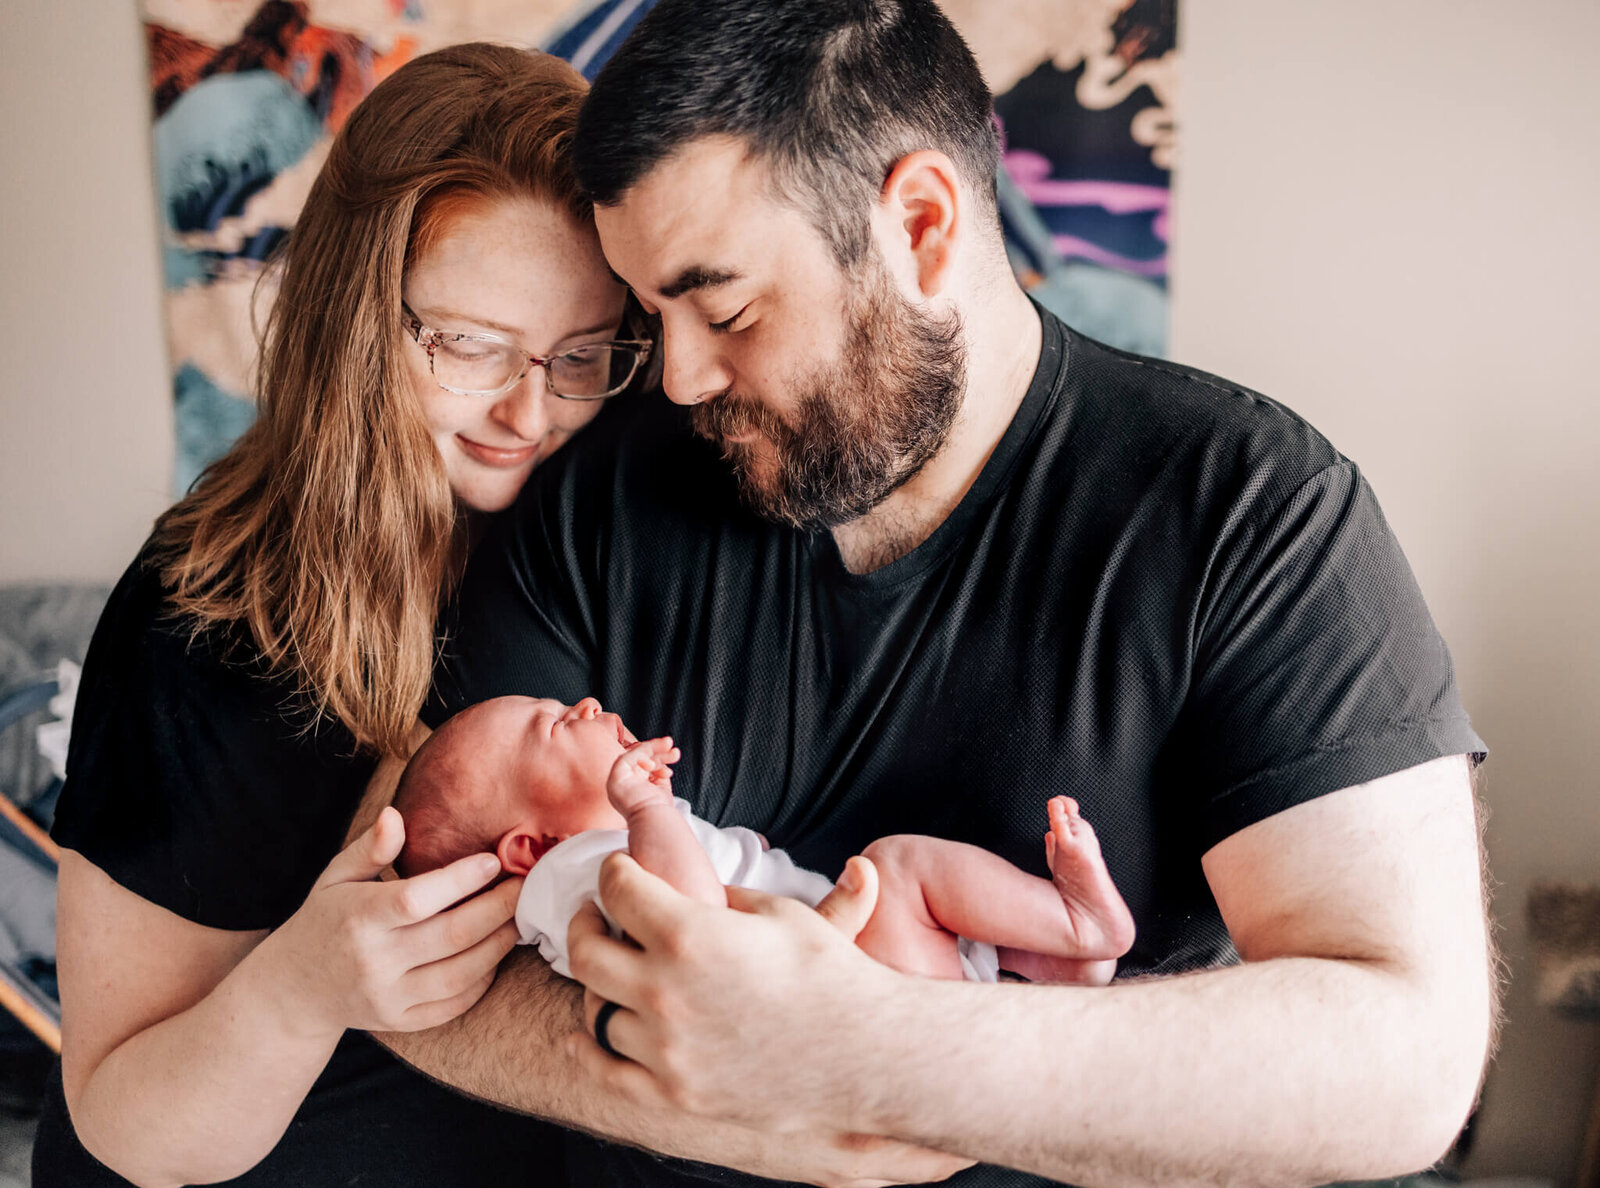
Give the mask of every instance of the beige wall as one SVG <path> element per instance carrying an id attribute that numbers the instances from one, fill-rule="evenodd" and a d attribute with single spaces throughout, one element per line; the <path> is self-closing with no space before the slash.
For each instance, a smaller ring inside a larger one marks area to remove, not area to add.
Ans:
<path id="1" fill-rule="evenodd" d="M 1528 881 L 1541 875 L 1600 881 L 1600 615 L 1600 387 L 1591 355 L 1600 305 L 1600 90 L 1594 64 L 1600 41 L 1600 5 L 1591 0 L 1351 0 L 1309 4 L 1264 0 L 1183 0 L 1174 355 L 1262 389 L 1301 411 L 1368 472 L 1455 654 L 1467 705 L 1495 754 L 1486 770 L 1497 911 L 1515 980 L 1501 1055 L 1489 1085 L 1474 1171 L 1570 1175 L 1600 1056 L 1600 1027 L 1559 1022 L 1531 1001 L 1522 906 Z"/>
<path id="2" fill-rule="evenodd" d="M 1600 720 L 1599 523 L 1600 395 L 1576 344 L 1595 335 L 1600 264 L 1600 90 L 1592 80 L 1600 13 L 1594 0 L 1350 0 L 1316 5 L 1263 0 L 1184 0 L 1183 133 L 1177 215 L 1174 355 L 1261 388 L 1305 413 L 1370 474 L 1454 648 L 1469 708 L 1494 749 L 1488 788 L 1499 916 L 1514 971 L 1528 972 L 1520 905 L 1529 879 L 1547 874 L 1600 879 L 1600 800 L 1591 731 Z M 0 12 L 0 311 L 9 346 L 0 381 L 0 580 L 115 576 L 168 498 L 172 424 L 162 348 L 141 35 L 130 4 L 5 0 Z M 1474 1172 L 1569 1175 L 1600 1054 L 1597 1029 L 1555 1020 L 1531 1002 L 1524 976 L 1514 984 L 1503 1051 L 1489 1088 Z"/>
<path id="3" fill-rule="evenodd" d="M 155 515 L 170 499 L 173 430 L 162 323 L 142 33 L 132 4 L 81 0 L 5 0 L 0 5 L 0 323 L 6 348 L 0 366 L 0 580 L 113 579 L 137 548 Z"/>

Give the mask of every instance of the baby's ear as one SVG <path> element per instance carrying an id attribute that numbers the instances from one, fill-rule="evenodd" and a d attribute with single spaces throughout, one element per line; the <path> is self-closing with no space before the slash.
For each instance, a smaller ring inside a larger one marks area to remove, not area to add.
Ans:
<path id="1" fill-rule="evenodd" d="M 503 872 L 516 875 L 526 875 L 544 854 L 562 839 L 537 831 L 528 822 L 513 827 L 500 838 L 496 848 Z"/>

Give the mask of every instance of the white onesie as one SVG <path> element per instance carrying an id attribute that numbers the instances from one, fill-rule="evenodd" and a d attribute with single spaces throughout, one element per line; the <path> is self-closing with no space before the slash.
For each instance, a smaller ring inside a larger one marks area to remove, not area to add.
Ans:
<path id="1" fill-rule="evenodd" d="M 585 902 L 599 903 L 597 890 L 600 867 L 608 854 L 628 848 L 626 830 L 590 830 L 573 836 L 546 851 L 529 873 L 521 890 L 515 918 L 523 944 L 536 944 L 545 960 L 562 976 L 571 977 L 566 945 L 569 922 Z M 798 867 L 783 849 L 764 849 L 760 835 L 744 827 L 717 827 L 694 815 L 687 801 L 676 797 L 674 802 L 710 858 L 721 883 L 798 899 L 815 908 L 834 886 L 821 874 Z M 995 982 L 999 959 L 993 945 L 959 939 L 959 951 L 967 980 Z M 608 914 L 606 920 L 614 934 L 620 931 Z"/>

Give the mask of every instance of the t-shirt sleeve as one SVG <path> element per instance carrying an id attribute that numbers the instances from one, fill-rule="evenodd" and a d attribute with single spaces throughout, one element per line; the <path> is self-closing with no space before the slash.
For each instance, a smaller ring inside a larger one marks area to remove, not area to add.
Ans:
<path id="1" fill-rule="evenodd" d="M 1308 478 L 1281 506 L 1246 516 L 1218 548 L 1198 610 L 1192 682 L 1174 739 L 1175 770 L 1189 773 L 1209 793 L 1198 814 L 1202 849 L 1255 822 L 1304 801 L 1449 754 L 1486 752 L 1460 703 L 1451 660 L 1404 556 L 1367 482 L 1352 463 L 1342 459 Z"/>
<path id="2" fill-rule="evenodd" d="M 374 764 L 354 755 L 353 740 L 340 728 L 308 729 L 306 715 L 291 712 L 292 690 L 247 666 L 219 659 L 207 637 L 192 638 L 187 624 L 166 617 L 153 574 L 141 574 L 137 563 L 112 595 L 91 643 L 78 693 L 65 782 L 52 832 L 57 843 L 79 852 L 126 889 L 185 918 L 210 927 L 245 930 L 275 927 L 295 911 L 339 847 Z"/>

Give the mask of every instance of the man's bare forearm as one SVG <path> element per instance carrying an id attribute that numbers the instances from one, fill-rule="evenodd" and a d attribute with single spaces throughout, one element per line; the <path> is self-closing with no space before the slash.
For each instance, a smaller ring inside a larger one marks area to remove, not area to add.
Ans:
<path id="1" fill-rule="evenodd" d="M 891 1035 L 919 1034 L 974 1054 L 958 1110 L 913 1087 L 928 1080 L 893 1060 L 904 1089 L 890 1133 L 926 1139 L 935 1133 L 958 1150 L 1081 1183 L 1312 1183 L 1393 1175 L 1425 1166 L 1442 1155 L 1470 1111 L 1490 1044 L 1494 988 L 1480 897 L 1477 822 L 1464 762 L 1444 759 L 1306 804 L 1230 838 L 1207 855 L 1207 873 L 1245 962 L 1233 968 L 1101 989 L 1001 987 L 989 1011 L 963 1000 L 975 987 L 929 985 L 892 1008 L 913 1013 L 885 1030 Z M 1032 1094 L 1005 1096 L 1005 1082 L 1033 1086 Z"/>
<path id="2" fill-rule="evenodd" d="M 882 1035 L 918 1038 L 874 1066 L 893 1070 L 861 1117 L 899 1135 L 1076 1184 L 1318 1184 L 1334 1179 L 1390 1176 L 1425 1166 L 1443 1154 L 1471 1105 L 1486 1044 L 1486 992 L 1462 991 L 1476 1006 L 1464 1012 L 1442 1009 L 1428 989 L 1395 972 L 1348 960 L 1285 959 L 1181 977 L 1095 988 L 984 986 L 926 982 L 883 1009 Z M 930 1092 L 955 1066 L 963 1069 L 961 1094 Z"/>
<path id="3" fill-rule="evenodd" d="M 532 949 L 517 948 L 505 961 L 493 987 L 473 1009 L 448 1024 L 423 1032 L 374 1034 L 377 1039 L 418 1070 L 452 1088 L 506 1108 L 536 1116 L 607 1139 L 667 1155 L 734 1168 L 769 1178 L 819 1184 L 916 1183 L 942 1180 L 966 1164 L 964 1160 L 881 1137 L 820 1131 L 767 1134 L 733 1123 L 697 1118 L 673 1109 L 642 1107 L 600 1088 L 566 1049 L 567 1038 L 582 1026 L 582 987 L 553 973 Z"/>
<path id="4" fill-rule="evenodd" d="M 572 968 L 593 990 L 639 1020 L 620 1034 L 630 1066 L 607 1062 L 591 1042 L 585 1050 L 593 1071 L 644 1100 L 683 1102 L 702 1114 L 767 1127 L 832 1127 L 889 1135 L 1072 1182 L 1100 1184 L 1309 1184 L 1394 1175 L 1428 1165 L 1445 1151 L 1470 1109 L 1489 1045 L 1493 1000 L 1473 808 L 1463 760 L 1454 756 L 1320 797 L 1241 830 L 1204 855 L 1205 874 L 1244 963 L 1235 967 L 1107 987 L 980 985 L 911 977 L 874 963 L 827 924 L 790 901 L 730 889 L 730 912 L 690 902 L 619 854 L 602 867 L 600 893 L 634 946 L 623 947 L 592 922 L 568 940 Z"/>
<path id="5" fill-rule="evenodd" d="M 501 1106 L 579 1129 L 604 1131 L 603 1093 L 582 1091 L 582 1073 L 565 1053 L 565 1039 L 582 1026 L 582 987 L 553 973 L 532 949 L 518 947 L 503 963 L 493 986 L 472 1009 L 446 1025 L 417 1033 L 378 1033 L 374 1037 L 424 1074 L 461 1092 Z"/>

